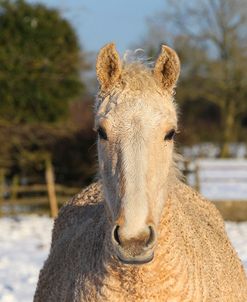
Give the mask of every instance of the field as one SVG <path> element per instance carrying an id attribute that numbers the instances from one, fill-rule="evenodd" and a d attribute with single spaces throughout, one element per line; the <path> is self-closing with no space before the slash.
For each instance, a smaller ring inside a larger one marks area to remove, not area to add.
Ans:
<path id="1" fill-rule="evenodd" d="M 52 224 L 52 220 L 45 216 L 40 216 L 31 215 L 27 216 L 21 216 L 18 218 L 0 218 L 0 243 L 1 247 L 0 252 L 0 302 L 31 302 L 34 293 L 39 271 L 43 263 L 47 256 L 49 249 Z M 232 242 L 235 247 L 247 270 L 247 222 L 238 223 L 230 222 L 226 222 L 226 229 Z"/>

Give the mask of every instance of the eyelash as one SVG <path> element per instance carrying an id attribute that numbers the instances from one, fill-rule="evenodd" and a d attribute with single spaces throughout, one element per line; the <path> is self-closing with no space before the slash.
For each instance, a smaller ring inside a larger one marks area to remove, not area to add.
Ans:
<path id="1" fill-rule="evenodd" d="M 100 126 L 97 130 L 98 136 L 99 134 L 100 139 L 107 140 L 108 139 L 107 136 L 106 131 L 101 127 Z"/>
<path id="2" fill-rule="evenodd" d="M 169 131 L 165 136 L 164 140 L 172 140 L 174 138 L 176 131 L 173 129 Z"/>

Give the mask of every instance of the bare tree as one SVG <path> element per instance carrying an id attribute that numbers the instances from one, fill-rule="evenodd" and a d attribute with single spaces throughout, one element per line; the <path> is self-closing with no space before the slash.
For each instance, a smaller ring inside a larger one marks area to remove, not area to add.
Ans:
<path id="1" fill-rule="evenodd" d="M 247 0 L 199 0 L 195 1 L 177 0 L 165 0 L 165 10 L 153 18 L 149 22 L 152 26 L 152 33 L 156 27 L 156 32 L 161 32 L 162 27 L 164 32 L 169 33 L 168 38 L 170 43 L 173 43 L 176 48 L 181 51 L 182 56 L 185 55 L 191 66 L 197 66 L 197 70 L 202 70 L 204 74 L 201 73 L 201 79 L 207 81 L 200 93 L 204 93 L 207 100 L 214 103 L 220 108 L 222 129 L 221 141 L 222 145 L 221 152 L 221 156 L 225 157 L 229 155 L 229 142 L 236 140 L 237 136 L 238 122 L 238 117 L 247 110 L 247 95 L 246 91 L 247 83 L 247 78 L 246 74 L 247 66 Z M 187 48 L 187 54 L 184 46 L 190 45 Z M 198 56 L 198 50 L 203 54 Z M 191 52 L 188 55 L 188 48 Z M 204 68 L 200 69 L 199 64 Z"/>

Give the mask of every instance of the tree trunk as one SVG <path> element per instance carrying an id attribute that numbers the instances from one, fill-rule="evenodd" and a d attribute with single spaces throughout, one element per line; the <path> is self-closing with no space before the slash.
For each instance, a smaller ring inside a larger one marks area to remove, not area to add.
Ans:
<path id="1" fill-rule="evenodd" d="M 0 217 L 2 216 L 3 206 L 4 197 L 5 189 L 5 171 L 2 167 L 0 170 Z"/>
<path id="2" fill-rule="evenodd" d="M 224 158 L 229 157 L 230 157 L 230 144 L 233 140 L 234 136 L 234 131 L 235 111 L 234 102 L 232 99 L 229 104 L 229 106 L 226 106 L 223 116 L 224 120 L 223 121 L 223 127 L 222 144 L 221 148 L 220 157 Z"/>

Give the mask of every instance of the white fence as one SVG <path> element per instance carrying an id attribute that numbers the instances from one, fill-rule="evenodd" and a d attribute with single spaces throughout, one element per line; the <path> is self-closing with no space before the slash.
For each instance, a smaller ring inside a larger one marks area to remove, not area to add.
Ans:
<path id="1" fill-rule="evenodd" d="M 196 187 L 200 191 L 202 195 L 211 200 L 218 201 L 229 201 L 227 200 L 235 201 L 247 201 L 247 160 L 239 159 L 199 159 L 195 161 L 187 163 L 187 171 L 195 173 L 188 173 L 187 180 L 189 184 Z"/>

